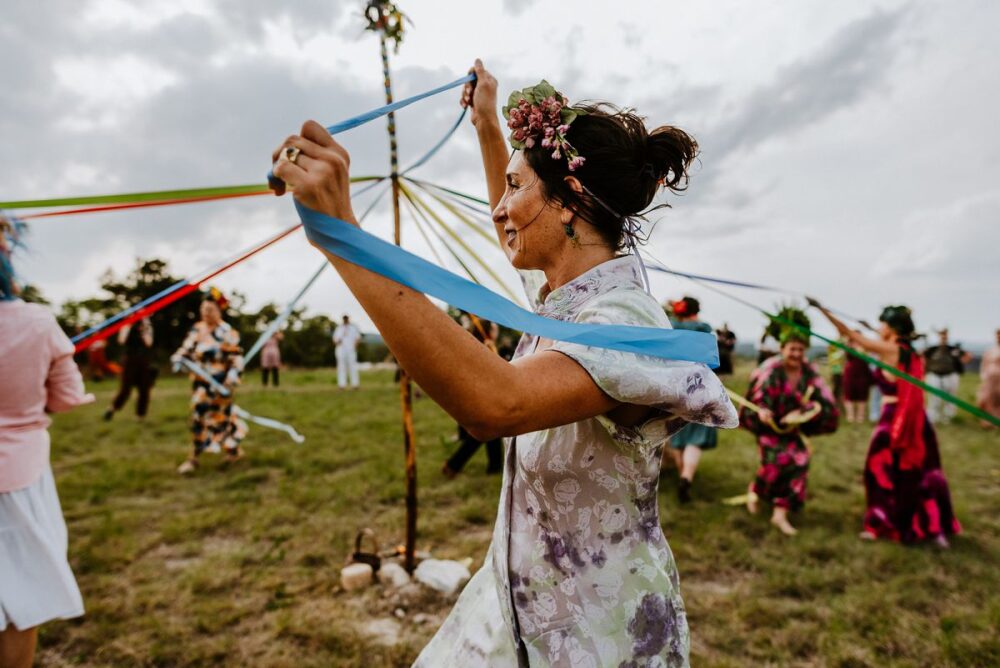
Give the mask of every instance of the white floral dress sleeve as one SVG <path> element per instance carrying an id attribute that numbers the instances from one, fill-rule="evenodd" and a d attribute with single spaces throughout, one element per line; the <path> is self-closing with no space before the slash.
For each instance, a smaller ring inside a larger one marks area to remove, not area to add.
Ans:
<path id="1" fill-rule="evenodd" d="M 666 359 L 560 341 L 555 341 L 550 349 L 571 357 L 587 371 L 598 386 L 612 398 L 623 403 L 654 407 L 660 411 L 659 420 L 671 418 L 719 428 L 734 428 L 739 425 L 737 413 L 723 385 L 716 375 L 704 364 Z M 671 328 L 669 320 L 654 299 L 642 290 L 618 289 L 594 297 L 576 315 L 573 321 L 581 323 Z"/>

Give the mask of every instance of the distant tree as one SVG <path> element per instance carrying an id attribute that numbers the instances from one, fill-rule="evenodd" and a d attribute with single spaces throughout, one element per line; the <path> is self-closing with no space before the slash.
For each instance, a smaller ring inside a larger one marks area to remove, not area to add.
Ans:
<path id="1" fill-rule="evenodd" d="M 97 324 L 131 306 L 160 293 L 181 280 L 169 273 L 167 261 L 158 258 L 144 259 L 138 257 L 132 270 L 120 278 L 109 268 L 101 277 L 101 288 L 108 296 L 64 302 L 57 318 L 68 334 L 73 335 Z M 159 361 L 164 361 L 180 345 L 190 328 L 197 319 L 201 296 L 196 290 L 151 316 L 155 334 L 155 349 Z M 109 342 L 109 357 L 117 354 L 116 337 L 110 337 Z M 230 307 L 238 309 L 242 302 L 237 299 Z"/>
<path id="2" fill-rule="evenodd" d="M 39 289 L 33 285 L 29 284 L 24 286 L 20 289 L 19 298 L 26 302 L 32 303 L 36 303 L 44 305 L 50 305 L 50 302 L 44 297 Z"/>

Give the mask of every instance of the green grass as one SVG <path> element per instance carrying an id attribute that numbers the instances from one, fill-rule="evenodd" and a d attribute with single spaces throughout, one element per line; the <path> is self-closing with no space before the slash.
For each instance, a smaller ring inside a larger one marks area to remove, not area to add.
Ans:
<path id="1" fill-rule="evenodd" d="M 186 382 L 168 377 L 156 385 L 150 419 L 142 424 L 126 411 L 107 424 L 99 419 L 114 389 L 107 383 L 95 386 L 98 404 L 56 418 L 52 430 L 53 464 L 70 533 L 70 557 L 88 608 L 85 618 L 43 626 L 39 665 L 128 666 L 255 665 L 278 666 L 408 666 L 448 611 L 452 601 L 427 594 L 416 601 L 384 596 L 377 587 L 358 595 L 339 591 L 339 575 L 359 527 L 372 526 L 386 546 L 402 542 L 404 481 L 398 391 L 385 371 L 365 375 L 361 391 L 337 393 L 330 371 L 285 372 L 281 390 L 260 388 L 257 375 L 250 376 L 237 401 L 249 411 L 293 423 L 308 440 L 299 446 L 279 432 L 253 426 L 245 445 L 249 459 L 226 470 L 217 456 L 207 455 L 195 476 L 181 479 L 173 470 L 186 454 Z M 816 440 L 807 508 L 794 520 L 801 533 L 792 540 L 777 534 L 766 521 L 719 502 L 744 490 L 756 466 L 751 435 L 738 431 L 723 432 L 718 449 L 704 456 L 690 505 L 680 509 L 675 500 L 673 475 L 664 475 L 660 497 L 663 525 L 677 559 L 693 635 L 694 666 L 1000 666 L 1000 602 L 997 569 L 1000 559 L 1000 436 L 982 431 L 968 418 L 939 430 L 946 470 L 964 532 L 950 552 L 857 541 L 864 501 L 860 477 L 870 429 L 845 424 L 837 434 Z M 445 558 L 474 557 L 474 569 L 482 563 L 490 536 L 501 481 L 485 475 L 485 452 L 478 455 L 456 481 L 446 481 L 438 470 L 452 447 L 453 423 L 426 397 L 415 402 L 420 490 L 419 547 Z M 366 621 L 391 617 L 396 608 L 404 608 L 401 641 L 392 647 L 379 646 L 360 629 Z M 973 379 L 967 377 L 962 396 L 971 397 Z"/>

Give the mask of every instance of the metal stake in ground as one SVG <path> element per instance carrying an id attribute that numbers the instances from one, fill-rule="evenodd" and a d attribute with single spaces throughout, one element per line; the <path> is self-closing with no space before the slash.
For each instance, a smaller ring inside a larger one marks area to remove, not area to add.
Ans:
<path id="1" fill-rule="evenodd" d="M 415 440 L 413 424 L 411 382 L 404 368 L 400 367 L 400 390 L 406 470 L 406 514 L 405 569 L 412 573 L 415 567 L 415 541 L 417 518 L 417 488 Z M 404 16 L 392 1 L 384 0 L 369 0 L 365 10 L 365 16 L 368 22 L 367 30 L 379 33 L 384 83 L 387 104 L 392 104 L 393 100 L 389 66 L 388 43 L 391 39 L 397 53 L 403 34 Z M 390 146 L 390 157 L 394 229 L 394 243 L 401 246 L 399 170 L 394 112 L 387 115 Z"/>

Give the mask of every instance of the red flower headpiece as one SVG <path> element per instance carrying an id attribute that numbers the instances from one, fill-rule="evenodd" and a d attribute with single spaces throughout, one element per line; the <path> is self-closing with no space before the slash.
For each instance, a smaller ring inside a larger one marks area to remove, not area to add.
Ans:
<path id="1" fill-rule="evenodd" d="M 574 171 L 583 165 L 585 160 L 567 140 L 566 136 L 571 124 L 577 117 L 587 112 L 569 107 L 566 98 L 543 79 L 538 85 L 511 93 L 508 99 L 508 103 L 502 110 L 508 126 L 512 131 L 509 137 L 510 144 L 516 149 L 529 149 L 538 145 L 546 149 L 552 149 L 551 157 L 556 160 L 566 158 L 568 162 L 568 170 Z"/>
<path id="2" fill-rule="evenodd" d="M 674 315 L 679 317 L 686 316 L 688 308 L 687 302 L 683 299 L 671 303 L 671 305 Z"/>
<path id="3" fill-rule="evenodd" d="M 207 299 L 216 303 L 222 312 L 227 309 L 229 302 L 223 293 L 217 288 L 213 286 L 209 288 L 209 292 L 206 298 Z"/>

